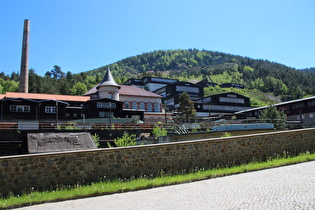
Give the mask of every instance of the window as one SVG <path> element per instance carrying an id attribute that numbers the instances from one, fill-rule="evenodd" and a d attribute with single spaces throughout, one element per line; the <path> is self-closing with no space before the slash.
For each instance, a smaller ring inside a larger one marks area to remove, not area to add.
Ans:
<path id="1" fill-rule="evenodd" d="M 152 112 L 152 105 L 153 104 L 149 103 L 147 105 L 147 110 L 148 112 Z"/>
<path id="2" fill-rule="evenodd" d="M 102 118 L 106 118 L 113 117 L 114 116 L 113 112 L 99 112 L 99 117 Z"/>
<path id="3" fill-rule="evenodd" d="M 98 107 L 96 108 L 108 108 L 115 109 L 116 107 L 116 103 L 106 102 L 97 102 L 96 106 Z"/>
<path id="4" fill-rule="evenodd" d="M 142 101 L 140 104 L 140 109 L 143 110 L 145 109 L 145 105 Z"/>
<path id="5" fill-rule="evenodd" d="M 159 109 L 159 105 L 160 104 L 156 103 L 154 105 L 154 110 L 155 112 L 159 112 L 160 110 Z"/>
<path id="6" fill-rule="evenodd" d="M 46 106 L 45 109 L 45 113 L 56 113 L 56 106 Z"/>
<path id="7" fill-rule="evenodd" d="M 126 109 L 130 109 L 130 105 L 129 102 L 125 102 L 124 105 L 125 110 Z"/>
<path id="8" fill-rule="evenodd" d="M 312 113 L 310 113 L 309 116 L 309 118 L 314 118 L 314 114 Z"/>
<path id="9" fill-rule="evenodd" d="M 99 116 L 100 118 L 104 118 L 105 116 L 105 112 L 99 112 Z"/>
<path id="10" fill-rule="evenodd" d="M 109 97 L 110 99 L 114 99 L 115 97 L 115 93 L 113 92 L 109 92 Z"/>
<path id="11" fill-rule="evenodd" d="M 10 112 L 30 112 L 30 106 L 24 105 L 10 105 Z"/>
<path id="12" fill-rule="evenodd" d="M 307 102 L 307 105 L 310 106 L 315 106 L 315 100 Z"/>
<path id="13" fill-rule="evenodd" d="M 299 103 L 292 104 L 292 109 L 296 109 L 303 108 L 305 107 L 303 102 Z"/>
<path id="14" fill-rule="evenodd" d="M 137 104 L 138 103 L 134 102 L 132 104 L 132 109 L 137 109 Z"/>
<path id="15" fill-rule="evenodd" d="M 244 99 L 240 98 L 236 98 L 224 97 L 219 97 L 219 101 L 221 102 L 230 103 L 237 103 L 244 104 Z"/>
<path id="16" fill-rule="evenodd" d="M 198 87 L 194 87 L 180 86 L 176 86 L 176 91 L 180 92 L 195 93 L 199 93 L 199 89 Z"/>

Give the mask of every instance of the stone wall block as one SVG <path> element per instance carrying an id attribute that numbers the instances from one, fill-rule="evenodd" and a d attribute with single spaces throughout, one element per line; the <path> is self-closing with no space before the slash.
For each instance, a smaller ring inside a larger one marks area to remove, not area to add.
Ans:
<path id="1" fill-rule="evenodd" d="M 6 194 L 10 192 L 18 193 L 33 188 L 37 189 L 52 188 L 61 185 L 72 185 L 93 182 L 106 178 L 127 177 L 156 174 L 162 170 L 166 172 L 176 172 L 191 171 L 202 168 L 206 169 L 221 166 L 229 166 L 248 162 L 254 160 L 263 160 L 268 157 L 285 152 L 292 154 L 308 151 L 315 152 L 315 129 L 302 129 L 300 130 L 288 131 L 232 137 L 179 142 L 153 145 L 136 146 L 132 147 L 91 150 L 25 155 L 16 156 L 0 157 L 0 194 Z"/>

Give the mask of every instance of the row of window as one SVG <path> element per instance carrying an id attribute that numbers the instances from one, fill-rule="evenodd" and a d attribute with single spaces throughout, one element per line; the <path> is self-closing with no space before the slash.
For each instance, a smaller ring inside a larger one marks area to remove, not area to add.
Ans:
<path id="1" fill-rule="evenodd" d="M 30 111 L 30 106 L 28 105 L 10 105 L 10 112 L 20 112 L 29 113 Z M 45 113 L 56 113 L 57 109 L 56 111 L 56 106 L 46 106 L 45 109 Z"/>
<path id="2" fill-rule="evenodd" d="M 219 97 L 219 101 L 221 102 L 230 103 L 238 103 L 243 104 L 245 103 L 244 99 L 240 98 L 223 97 Z"/>
<path id="3" fill-rule="evenodd" d="M 107 118 L 115 116 L 114 115 L 114 113 L 112 112 L 105 112 L 101 111 L 100 113 L 99 111 L 99 117 L 102 118 Z"/>
<path id="4" fill-rule="evenodd" d="M 296 120 L 304 120 L 307 116 L 309 119 L 313 119 L 315 116 L 315 114 L 314 113 L 310 113 L 308 114 L 304 114 L 298 115 L 296 116 Z"/>
<path id="5" fill-rule="evenodd" d="M 127 102 L 124 103 L 124 108 L 127 109 L 136 109 L 145 110 L 149 112 L 153 112 L 152 111 L 156 112 L 160 112 L 160 107 L 159 103 L 154 103 L 154 105 L 151 104 L 153 103 L 147 103 L 146 106 L 144 102 L 142 102 L 139 104 L 136 102 L 131 102 L 133 103 Z"/>
<path id="6" fill-rule="evenodd" d="M 97 102 L 97 108 L 107 108 L 116 109 L 116 103 L 106 102 Z"/>
<path id="7" fill-rule="evenodd" d="M 30 112 L 30 106 L 20 105 L 10 105 L 10 112 Z"/>

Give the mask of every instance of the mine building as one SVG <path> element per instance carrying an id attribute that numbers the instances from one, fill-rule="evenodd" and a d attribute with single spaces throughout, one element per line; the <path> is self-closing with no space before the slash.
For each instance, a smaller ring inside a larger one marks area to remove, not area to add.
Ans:
<path id="1" fill-rule="evenodd" d="M 200 86 L 189 82 L 176 82 L 156 90 L 153 92 L 163 97 L 163 100 L 169 110 L 173 111 L 179 107 L 179 98 L 182 93 L 185 92 L 190 96 L 190 100 L 196 100 L 201 98 L 204 97 L 204 91 L 203 87 Z"/>
<path id="2" fill-rule="evenodd" d="M 289 124 L 290 123 L 297 125 L 297 124 L 301 127 L 315 127 L 315 96 L 294 100 L 279 103 L 272 105 L 274 106 L 279 110 L 283 110 L 287 116 L 287 120 Z M 248 119 L 256 119 L 259 117 L 259 113 L 264 109 L 268 107 L 269 106 L 264 106 L 262 107 L 258 107 L 244 110 L 234 113 L 240 117 L 244 117 Z"/>
<path id="3" fill-rule="evenodd" d="M 137 79 L 133 78 L 129 79 L 125 82 L 125 85 L 135 86 L 141 88 L 142 88 L 151 92 L 153 92 L 158 89 L 170 84 L 180 81 L 176 79 L 163 78 L 155 77 L 144 77 L 141 79 Z"/>
<path id="4" fill-rule="evenodd" d="M 250 100 L 248 97 L 232 92 L 227 92 L 229 93 L 225 93 L 210 95 L 194 101 L 195 108 L 197 112 L 198 117 L 214 115 L 215 114 L 220 114 L 222 115 L 227 114 L 231 114 L 238 111 L 249 109 L 251 108 L 250 104 Z"/>
<path id="5" fill-rule="evenodd" d="M 7 120 L 38 120 L 42 121 L 57 120 L 72 120 L 94 118 L 132 118 L 136 116 L 139 120 L 151 122 L 163 121 L 165 119 L 165 115 L 161 99 L 162 97 L 146 90 L 133 86 L 119 85 L 115 82 L 109 69 L 106 73 L 102 82 L 91 89 L 83 96 L 62 95 L 14 92 L 9 92 L 0 95 L 0 117 L 2 121 Z"/>

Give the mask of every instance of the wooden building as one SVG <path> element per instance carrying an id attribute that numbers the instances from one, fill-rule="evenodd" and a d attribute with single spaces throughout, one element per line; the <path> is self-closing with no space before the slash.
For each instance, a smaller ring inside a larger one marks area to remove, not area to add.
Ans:
<path id="1" fill-rule="evenodd" d="M 179 106 L 179 98 L 182 93 L 185 92 L 189 95 L 191 100 L 197 100 L 203 97 L 204 97 L 204 87 L 199 86 L 199 85 L 188 82 L 176 82 L 156 90 L 153 92 L 163 97 L 164 102 L 167 106 L 169 110 L 174 110 L 178 108 Z"/>
<path id="2" fill-rule="evenodd" d="M 278 110 L 282 110 L 286 113 L 288 122 L 294 122 L 299 123 L 300 126 L 305 127 L 315 127 L 315 96 L 313 96 L 311 97 L 283 102 L 275 104 L 274 105 Z M 261 107 L 253 108 L 234 113 L 240 117 L 241 117 L 253 119 L 257 119 L 259 115 L 260 112 L 264 109 L 268 107 L 269 106 L 265 106 Z"/>
<path id="3" fill-rule="evenodd" d="M 248 97 L 232 92 L 228 92 L 230 93 L 224 93 L 212 95 L 210 95 L 194 101 L 195 108 L 197 112 L 197 116 L 201 117 L 206 116 L 218 114 L 231 114 L 238 111 L 245 110 L 251 108 L 250 105 L 250 100 Z"/>
<path id="4" fill-rule="evenodd" d="M 45 121 L 59 121 L 63 120 L 67 121 L 72 120 L 98 118 L 136 118 L 140 120 L 151 122 L 164 121 L 165 115 L 161 100 L 161 96 L 137 87 L 116 84 L 109 70 L 108 69 L 102 82 L 94 87 L 83 96 L 62 95 L 30 93 L 8 92 L 5 94 L 0 95 L 0 121 L 30 120 Z"/>

